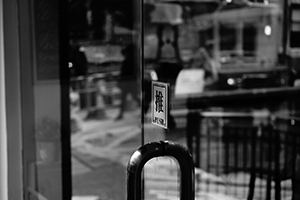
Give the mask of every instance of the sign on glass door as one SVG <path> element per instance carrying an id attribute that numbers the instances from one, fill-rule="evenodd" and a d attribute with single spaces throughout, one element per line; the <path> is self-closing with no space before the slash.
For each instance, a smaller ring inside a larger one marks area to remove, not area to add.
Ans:
<path id="1" fill-rule="evenodd" d="M 153 81 L 152 84 L 152 113 L 151 118 L 152 124 L 154 124 L 163 128 L 167 129 L 168 127 L 168 122 L 169 102 L 169 84 L 155 81 Z"/>

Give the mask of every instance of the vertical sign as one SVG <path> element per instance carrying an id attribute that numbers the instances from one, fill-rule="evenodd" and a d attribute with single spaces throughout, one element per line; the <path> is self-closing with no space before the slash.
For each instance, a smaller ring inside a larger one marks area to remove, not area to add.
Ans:
<path id="1" fill-rule="evenodd" d="M 168 129 L 168 125 L 169 105 L 169 84 L 155 81 L 152 81 L 152 111 L 151 118 L 152 124 L 154 124 L 163 128 Z"/>

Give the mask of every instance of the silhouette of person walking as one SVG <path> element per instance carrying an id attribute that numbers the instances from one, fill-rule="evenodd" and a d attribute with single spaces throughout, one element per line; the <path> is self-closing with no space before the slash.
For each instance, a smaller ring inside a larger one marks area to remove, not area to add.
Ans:
<path id="1" fill-rule="evenodd" d="M 88 70 L 87 66 L 88 62 L 85 54 L 82 50 L 80 46 L 81 45 L 76 44 L 71 42 L 70 51 L 71 49 L 70 56 L 70 62 L 72 62 L 73 66 L 71 71 L 71 75 L 74 76 L 84 76 L 86 75 Z"/>
<path id="2" fill-rule="evenodd" d="M 218 71 L 216 63 L 213 62 L 205 48 L 201 47 L 195 52 L 195 53 L 192 60 L 190 68 L 193 69 L 200 69 L 204 70 L 205 74 L 205 86 L 204 84 L 205 89 L 213 89 L 217 86 L 216 85 L 218 78 L 217 70 Z"/>
<path id="3" fill-rule="evenodd" d="M 123 118 L 123 115 L 126 108 L 126 102 L 128 94 L 130 94 L 133 99 L 134 99 L 139 105 L 140 101 L 138 93 L 138 71 L 136 59 L 135 57 L 134 44 L 130 44 L 124 48 L 121 52 L 124 57 L 125 57 L 122 63 L 121 69 L 120 78 L 118 82 L 118 86 L 121 90 L 121 99 L 119 115 L 117 116 L 116 120 L 119 120 Z"/>

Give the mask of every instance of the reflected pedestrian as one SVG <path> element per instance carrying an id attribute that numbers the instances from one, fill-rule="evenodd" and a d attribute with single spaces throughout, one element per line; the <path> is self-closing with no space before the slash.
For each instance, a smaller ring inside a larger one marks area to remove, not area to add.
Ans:
<path id="1" fill-rule="evenodd" d="M 194 55 L 191 63 L 190 68 L 195 69 L 200 69 L 204 70 L 204 82 L 205 82 L 203 90 L 207 89 L 209 90 L 214 89 L 218 79 L 218 69 L 217 65 L 210 57 L 208 53 L 205 48 L 201 47 L 196 51 Z"/>
<path id="2" fill-rule="evenodd" d="M 133 99 L 139 104 L 140 104 L 140 102 L 138 90 L 138 71 L 136 59 L 135 55 L 135 51 L 134 44 L 130 44 L 124 48 L 121 52 L 124 57 L 124 59 L 121 66 L 121 70 L 120 77 L 118 81 L 118 86 L 121 90 L 121 100 L 119 113 L 116 119 L 117 120 L 123 119 L 123 115 L 126 108 L 126 102 L 128 94 L 130 94 Z"/>
<path id="3" fill-rule="evenodd" d="M 72 63 L 71 74 L 73 76 L 84 76 L 86 75 L 88 70 L 87 65 L 88 63 L 87 58 L 83 50 L 83 47 L 80 47 L 80 45 L 73 42 L 70 42 L 70 62 Z"/>

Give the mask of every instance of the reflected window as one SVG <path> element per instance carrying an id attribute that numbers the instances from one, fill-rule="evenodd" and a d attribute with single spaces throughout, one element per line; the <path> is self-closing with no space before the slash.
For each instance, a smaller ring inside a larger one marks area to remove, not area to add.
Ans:
<path id="1" fill-rule="evenodd" d="M 234 50 L 236 45 L 236 36 L 237 38 L 236 30 L 233 24 L 221 24 L 220 29 L 220 49 L 223 50 Z"/>
<path id="2" fill-rule="evenodd" d="M 241 52 L 243 56 L 254 56 L 254 52 L 256 49 L 256 42 L 257 32 L 256 28 L 253 24 L 247 23 L 249 24 L 244 24 L 243 23 L 241 27 L 234 26 L 233 24 L 221 24 L 220 29 L 220 47 L 221 51 L 239 51 Z"/>
<path id="3" fill-rule="evenodd" d="M 291 20 L 291 24 L 290 41 L 290 46 L 293 47 L 300 47 L 299 37 L 300 31 L 300 6 L 298 5 L 299 6 L 292 5 Z"/>
<path id="4" fill-rule="evenodd" d="M 254 53 L 256 49 L 256 43 L 257 31 L 255 26 L 251 24 L 245 24 L 244 28 L 243 29 L 243 44 L 244 56 L 254 56 Z"/>

